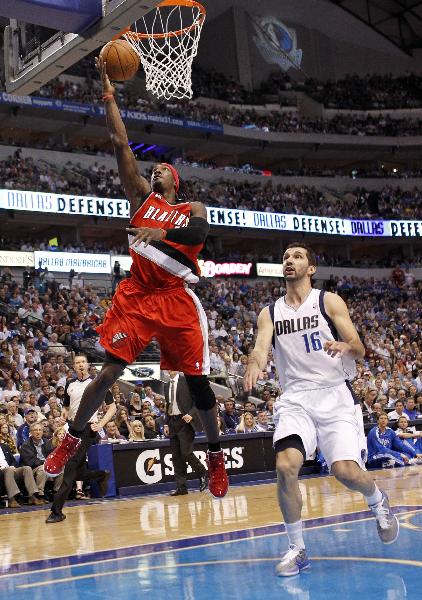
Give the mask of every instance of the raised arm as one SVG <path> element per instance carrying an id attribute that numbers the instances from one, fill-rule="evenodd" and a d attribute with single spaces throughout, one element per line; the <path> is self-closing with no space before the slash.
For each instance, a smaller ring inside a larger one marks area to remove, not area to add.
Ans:
<path id="1" fill-rule="evenodd" d="M 254 349 L 249 356 L 248 363 L 244 378 L 244 387 L 246 391 L 252 390 L 257 381 L 261 372 L 265 369 L 274 331 L 273 323 L 270 315 L 269 308 L 265 307 L 260 313 L 257 321 L 258 329 L 258 333 Z"/>
<path id="2" fill-rule="evenodd" d="M 324 350 L 331 356 L 341 355 L 348 356 L 353 359 L 363 358 L 365 355 L 365 349 L 360 339 L 357 331 L 351 320 L 347 306 L 341 297 L 333 293 L 327 292 L 324 297 L 324 301 L 326 312 L 333 322 L 336 329 L 340 336 L 341 341 L 329 341 L 324 344 Z"/>
<path id="3" fill-rule="evenodd" d="M 130 204 L 131 210 L 131 216 L 135 213 L 145 198 L 151 191 L 150 183 L 143 177 L 139 173 L 135 157 L 128 144 L 128 139 L 126 130 L 117 105 L 115 99 L 115 89 L 110 82 L 109 78 L 106 71 L 106 64 L 101 56 L 95 59 L 96 67 L 100 75 L 103 86 L 103 93 L 105 105 L 106 120 L 107 126 L 113 145 L 118 165 L 119 176 Z"/>

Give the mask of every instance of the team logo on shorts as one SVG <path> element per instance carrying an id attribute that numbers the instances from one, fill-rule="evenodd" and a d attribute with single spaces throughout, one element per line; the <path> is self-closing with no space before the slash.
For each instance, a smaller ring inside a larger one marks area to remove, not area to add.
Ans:
<path id="1" fill-rule="evenodd" d="M 112 340 L 112 345 L 116 347 L 117 346 L 121 345 L 122 341 L 127 338 L 128 338 L 128 334 L 122 332 L 118 332 L 114 334 Z"/>

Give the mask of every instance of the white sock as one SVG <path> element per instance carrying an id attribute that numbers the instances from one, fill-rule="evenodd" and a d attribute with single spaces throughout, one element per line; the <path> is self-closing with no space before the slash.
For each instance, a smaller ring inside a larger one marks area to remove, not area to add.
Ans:
<path id="1" fill-rule="evenodd" d="M 367 502 L 369 506 L 372 506 L 382 501 L 382 494 L 376 484 L 375 485 L 375 490 L 373 494 L 369 496 L 365 496 Z"/>
<path id="2" fill-rule="evenodd" d="M 289 544 L 295 546 L 300 549 L 306 548 L 305 547 L 303 536 L 303 530 L 302 519 L 294 523 L 285 523 L 285 526 L 289 541 Z"/>

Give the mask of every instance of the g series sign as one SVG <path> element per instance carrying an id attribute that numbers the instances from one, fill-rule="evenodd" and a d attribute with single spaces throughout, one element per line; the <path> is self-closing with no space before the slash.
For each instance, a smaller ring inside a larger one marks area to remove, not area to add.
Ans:
<path id="1" fill-rule="evenodd" d="M 161 461 L 160 450 L 156 448 L 143 451 L 140 453 L 136 462 L 136 473 L 141 483 L 146 484 L 151 484 L 158 483 L 165 480 L 167 476 L 174 477 L 174 469 L 171 452 L 164 453 Z M 237 470 L 242 468 L 244 464 L 244 460 L 243 455 L 244 447 L 240 446 L 229 449 L 224 449 L 226 468 Z M 206 469 L 206 451 L 197 450 L 194 453 Z M 192 473 L 192 469 L 188 465 L 187 474 Z"/>
<path id="2" fill-rule="evenodd" d="M 155 445 L 153 439 L 151 442 L 132 444 L 114 445 L 112 449 L 113 455 L 113 463 L 117 488 L 147 485 L 174 481 L 174 470 L 169 442 L 159 442 Z M 274 453 L 272 449 L 272 436 L 266 437 L 256 434 L 248 434 L 246 435 L 226 436 L 221 440 L 224 453 L 227 471 L 232 474 L 251 473 L 274 469 Z M 203 437 L 195 438 L 194 453 L 205 466 L 207 446 Z M 198 476 L 188 468 L 188 479 L 194 479 Z M 269 457 L 267 457 L 266 450 L 267 445 L 269 450 Z"/>

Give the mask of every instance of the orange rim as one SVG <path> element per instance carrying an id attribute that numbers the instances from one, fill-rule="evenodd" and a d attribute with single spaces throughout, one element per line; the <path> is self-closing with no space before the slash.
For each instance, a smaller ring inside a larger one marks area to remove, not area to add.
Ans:
<path id="1" fill-rule="evenodd" d="M 198 8 L 200 13 L 199 18 L 191 25 L 179 30 L 162 33 L 153 34 L 143 33 L 138 33 L 131 30 L 130 26 L 124 29 L 111 39 L 114 41 L 125 35 L 134 39 L 147 39 L 151 38 L 156 39 L 162 39 L 166 38 L 177 37 L 192 30 L 202 25 L 205 19 L 206 13 L 205 7 L 200 3 L 195 0 L 164 0 L 158 4 L 156 8 L 168 6 L 182 6 L 190 8 Z"/>

